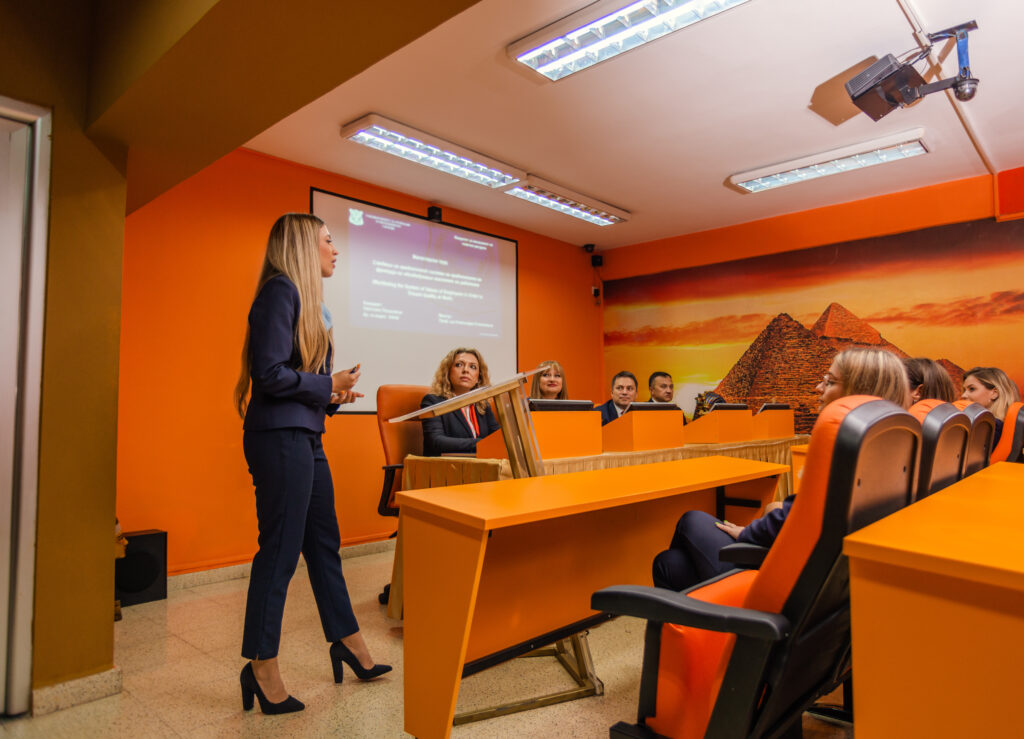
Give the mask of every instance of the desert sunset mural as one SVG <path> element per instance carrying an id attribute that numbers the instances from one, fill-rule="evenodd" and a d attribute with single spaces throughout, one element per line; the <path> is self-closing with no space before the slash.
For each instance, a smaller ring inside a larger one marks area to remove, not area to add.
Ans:
<path id="1" fill-rule="evenodd" d="M 694 395 L 715 388 L 732 402 L 774 400 L 794 403 L 805 431 L 813 421 L 814 387 L 837 350 L 854 345 L 882 346 L 902 355 L 942 359 L 958 383 L 957 372 L 975 365 L 1002 366 L 1019 385 L 1024 384 L 1024 221 L 979 221 L 614 281 L 605 284 L 605 370 L 609 376 L 621 368 L 636 372 L 642 385 L 651 371 L 664 370 L 674 375 L 679 405 L 692 412 Z"/>

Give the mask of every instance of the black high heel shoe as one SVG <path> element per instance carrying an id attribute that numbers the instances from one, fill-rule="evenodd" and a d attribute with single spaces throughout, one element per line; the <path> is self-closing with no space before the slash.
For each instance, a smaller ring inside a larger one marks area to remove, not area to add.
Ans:
<path id="1" fill-rule="evenodd" d="M 342 683 L 344 676 L 342 662 L 347 663 L 360 681 L 367 681 L 372 680 L 392 670 L 392 665 L 376 664 L 370 669 L 363 668 L 356 656 L 340 641 L 331 643 L 330 654 L 336 684 Z"/>
<path id="2" fill-rule="evenodd" d="M 247 711 L 254 707 L 254 697 L 259 699 L 261 713 L 270 715 L 282 714 L 300 711 L 305 707 L 303 703 L 291 696 L 279 703 L 270 702 L 266 697 L 256 679 L 253 671 L 251 661 L 243 667 L 240 676 L 243 709 Z"/>

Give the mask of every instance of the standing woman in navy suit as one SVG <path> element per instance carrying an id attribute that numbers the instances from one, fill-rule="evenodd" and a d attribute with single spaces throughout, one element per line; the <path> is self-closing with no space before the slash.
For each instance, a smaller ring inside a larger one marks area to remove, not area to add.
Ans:
<path id="1" fill-rule="evenodd" d="M 330 316 L 324 305 L 322 278 L 332 276 L 337 253 L 324 222 L 315 216 L 295 213 L 281 216 L 272 227 L 255 298 L 250 311 L 235 402 L 244 419 L 243 448 L 255 488 L 259 549 L 252 562 L 243 633 L 242 656 L 249 659 L 240 676 L 243 708 L 252 708 L 255 695 L 264 714 L 299 712 L 305 706 L 286 692 L 277 659 L 286 590 L 302 552 L 330 651 L 335 681 L 342 682 L 342 662 L 347 662 L 361 680 L 373 679 L 392 668 L 373 663 L 352 610 L 340 563 L 340 536 L 335 512 L 332 478 L 321 442 L 325 416 L 361 396 L 352 390 L 360 375 L 358 367 L 331 374 L 333 343 Z"/>
<path id="2" fill-rule="evenodd" d="M 470 406 L 435 417 L 422 420 L 425 456 L 439 456 L 445 453 L 458 452 L 475 453 L 477 440 L 501 428 L 485 400 Z M 471 348 L 456 348 L 449 352 L 442 360 L 435 374 L 430 393 L 421 400 L 421 409 L 489 384 L 489 378 L 487 366 L 479 352 Z"/>

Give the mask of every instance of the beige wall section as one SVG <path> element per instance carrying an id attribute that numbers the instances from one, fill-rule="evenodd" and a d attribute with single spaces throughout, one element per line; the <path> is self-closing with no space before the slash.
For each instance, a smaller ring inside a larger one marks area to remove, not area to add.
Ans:
<path id="1" fill-rule="evenodd" d="M 128 211 L 134 210 L 246 142 L 265 129 L 476 2 L 472 0 L 401 0 L 392 3 L 342 2 L 335 0 L 218 0 L 156 61 L 141 51 L 152 46 L 137 40 L 140 36 L 160 48 L 168 45 L 167 35 L 150 23 L 151 15 L 121 16 L 104 14 L 104 21 L 116 26 L 98 31 L 97 38 L 133 38 L 113 52 L 100 54 L 89 134 L 97 138 L 128 143 Z M 199 9 L 192 0 L 177 28 L 186 27 Z M 144 5 L 166 7 L 172 0 L 149 0 Z M 103 7 L 123 5 L 110 0 Z"/>
<path id="2" fill-rule="evenodd" d="M 96 0 L 94 55 L 92 60 L 87 119 L 90 123 L 110 107 L 127 89 L 165 54 L 216 4 L 219 0 Z"/>
<path id="3" fill-rule="evenodd" d="M 111 668 L 113 651 L 112 597 L 113 593 L 112 526 L 114 515 L 118 348 L 125 180 L 83 132 L 90 21 L 86 3 L 41 1 L 0 1 L 0 23 L 5 41 L 0 46 L 0 94 L 53 108 L 52 165 L 42 399 L 35 605 L 33 685 L 38 688 Z"/>

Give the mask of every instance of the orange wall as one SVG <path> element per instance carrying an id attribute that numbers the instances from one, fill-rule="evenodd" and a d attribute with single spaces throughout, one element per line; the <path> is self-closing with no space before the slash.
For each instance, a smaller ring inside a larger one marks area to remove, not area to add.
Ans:
<path id="1" fill-rule="evenodd" d="M 256 548 L 256 527 L 251 485 L 241 451 L 241 422 L 230 407 L 244 328 L 270 224 L 284 211 L 308 211 L 310 186 L 424 215 L 427 201 L 244 150 L 230 154 L 127 217 L 125 237 L 118 428 L 117 512 L 126 531 L 154 527 L 168 531 L 168 567 L 171 574 L 249 561 Z M 518 240 L 519 366 L 527 369 L 550 357 L 562 361 L 574 397 L 601 398 L 601 313 L 590 293 L 592 275 L 588 255 L 575 246 L 446 208 L 445 221 Z M 347 416 L 329 420 L 324 442 L 333 471 L 342 540 L 349 544 L 386 537 L 396 522 L 376 515 L 383 457 L 374 416 Z M 430 378 L 409 378 L 426 384 Z"/>

